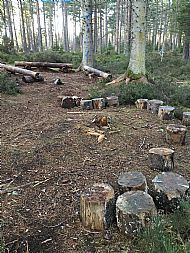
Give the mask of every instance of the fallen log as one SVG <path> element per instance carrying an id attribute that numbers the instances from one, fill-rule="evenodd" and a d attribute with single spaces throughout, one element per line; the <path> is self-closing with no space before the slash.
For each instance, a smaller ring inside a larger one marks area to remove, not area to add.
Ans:
<path id="1" fill-rule="evenodd" d="M 90 188 L 85 189 L 85 191 L 81 194 L 80 199 L 80 216 L 83 226 L 90 230 L 101 231 L 108 229 L 111 225 L 114 219 L 115 199 L 114 191 L 112 187 L 111 186 L 107 184 L 99 183 L 100 184 L 95 184 Z"/>
<path id="2" fill-rule="evenodd" d="M 116 211 L 117 225 L 120 231 L 125 234 L 129 236 L 133 236 L 137 234 L 144 227 L 145 227 L 149 226 L 151 218 L 157 215 L 157 211 L 154 203 L 152 197 L 148 194 L 142 191 L 129 191 L 119 196 L 116 202 Z"/>
<path id="3" fill-rule="evenodd" d="M 112 77 L 113 76 L 109 73 L 106 73 L 97 69 L 84 65 L 83 67 L 83 71 L 84 70 L 88 72 L 96 75 L 105 79 L 109 81 L 111 81 Z"/>
<path id="4" fill-rule="evenodd" d="M 4 69 L 13 73 L 17 73 L 22 74 L 28 76 L 30 76 L 37 80 L 43 78 L 42 75 L 41 77 L 39 72 L 36 72 L 20 68 L 9 65 L 3 64 L 0 63 L 0 68 L 4 68 Z"/>
<path id="5" fill-rule="evenodd" d="M 42 67 L 59 68 L 63 69 L 66 68 L 72 68 L 73 66 L 73 64 L 65 63 L 57 63 L 41 62 L 33 62 L 19 61 L 15 61 L 15 66 L 30 67 Z"/>
<path id="6" fill-rule="evenodd" d="M 29 76 L 23 76 L 22 79 L 23 82 L 28 83 L 32 83 L 37 81 L 38 82 L 44 81 L 44 78 L 41 76 L 38 77 L 38 79 L 34 79 L 33 77 Z"/>

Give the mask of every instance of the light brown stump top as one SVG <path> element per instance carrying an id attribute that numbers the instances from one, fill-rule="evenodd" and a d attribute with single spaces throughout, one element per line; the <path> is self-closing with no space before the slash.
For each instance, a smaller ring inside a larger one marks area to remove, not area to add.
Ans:
<path id="1" fill-rule="evenodd" d="M 152 154 L 156 154 L 162 156 L 168 156 L 174 153 L 174 150 L 167 148 L 153 148 L 149 150 L 149 153 Z"/>
<path id="2" fill-rule="evenodd" d="M 166 129 L 169 131 L 174 132 L 172 133 L 185 132 L 187 131 L 187 127 L 183 125 L 172 124 L 168 124 L 170 125 L 167 125 Z"/>
<path id="3" fill-rule="evenodd" d="M 163 172 L 155 177 L 152 181 L 153 181 L 155 189 L 158 192 L 162 192 L 166 194 L 169 200 L 173 199 L 174 198 L 178 198 L 185 195 L 185 192 L 188 190 L 189 186 L 189 185 L 186 179 L 182 176 L 176 173 L 170 172 Z"/>

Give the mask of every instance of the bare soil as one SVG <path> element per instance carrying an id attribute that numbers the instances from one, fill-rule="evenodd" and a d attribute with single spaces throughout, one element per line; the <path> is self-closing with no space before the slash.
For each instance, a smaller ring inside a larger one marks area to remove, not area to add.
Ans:
<path id="1" fill-rule="evenodd" d="M 149 186 L 151 187 L 151 181 L 158 172 L 150 169 L 148 159 L 148 150 L 153 147 L 169 147 L 175 149 L 175 171 L 190 181 L 190 131 L 188 131 L 186 145 L 182 146 L 172 146 L 165 143 L 165 128 L 168 123 L 178 122 L 178 120 L 163 122 L 155 115 L 150 114 L 145 110 L 141 111 L 132 106 L 105 109 L 101 111 L 89 111 L 77 114 L 69 114 L 68 112 L 82 111 L 81 108 L 67 109 L 62 109 L 57 101 L 57 95 L 74 95 L 87 97 L 91 86 L 95 86 L 95 81 L 89 79 L 81 73 L 60 73 L 44 72 L 46 82 L 21 85 L 22 94 L 15 96 L 2 95 L 2 112 L 1 116 L 2 136 L 2 163 L 0 183 L 8 185 L 14 191 L 1 195 L 2 211 L 2 222 L 3 234 L 6 246 L 6 252 L 39 253 L 45 252 L 58 253 L 104 253 L 111 252 L 118 253 L 127 250 L 132 253 L 129 239 L 119 233 L 115 224 L 106 234 L 96 233 L 91 233 L 82 227 L 79 218 L 79 197 L 84 188 L 89 186 L 96 182 L 106 182 L 112 185 L 117 193 L 117 179 L 122 171 L 142 171 L 147 178 Z M 112 134 L 107 133 L 107 139 L 98 145 L 96 137 L 83 135 L 78 128 L 78 125 L 90 127 L 92 118 L 97 114 L 107 115 L 112 118 L 111 128 L 116 132 Z M 63 80 L 64 86 L 54 86 L 53 81 L 58 77 Z M 13 187 L 24 186 L 19 188 Z"/>

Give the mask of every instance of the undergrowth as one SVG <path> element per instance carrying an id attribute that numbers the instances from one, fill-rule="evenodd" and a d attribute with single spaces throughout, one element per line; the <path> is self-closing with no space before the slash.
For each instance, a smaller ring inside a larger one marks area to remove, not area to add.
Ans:
<path id="1" fill-rule="evenodd" d="M 0 73 L 0 93 L 2 93 L 10 95 L 15 95 L 19 93 L 20 93 L 20 89 L 17 86 L 15 81 L 13 81 L 7 73 Z"/>

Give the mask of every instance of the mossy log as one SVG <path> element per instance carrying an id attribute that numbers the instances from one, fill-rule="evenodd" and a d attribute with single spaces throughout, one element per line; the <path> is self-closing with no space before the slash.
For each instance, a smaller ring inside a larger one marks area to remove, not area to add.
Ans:
<path id="1" fill-rule="evenodd" d="M 147 109 L 147 105 L 148 99 L 138 99 L 135 103 L 135 104 L 138 109 Z"/>
<path id="2" fill-rule="evenodd" d="M 67 96 L 63 96 L 62 100 L 61 101 L 61 107 L 64 108 L 68 108 L 69 109 L 75 107 L 75 102 L 73 98 L 74 97 Z"/>
<path id="3" fill-rule="evenodd" d="M 92 100 L 81 100 L 81 103 L 82 109 L 87 110 L 92 110 L 93 109 L 93 105 Z"/>
<path id="4" fill-rule="evenodd" d="M 183 112 L 183 115 L 182 124 L 186 126 L 190 126 L 190 112 Z"/>
<path id="5" fill-rule="evenodd" d="M 105 108 L 105 99 L 103 98 L 94 98 L 93 100 L 92 98 L 93 107 L 94 109 L 101 110 L 104 108 Z"/>
<path id="6" fill-rule="evenodd" d="M 154 100 L 149 100 L 147 103 L 147 111 L 149 111 L 149 112 L 157 114 L 160 106 L 162 106 L 164 102 L 160 100 L 152 99 Z"/>
<path id="7" fill-rule="evenodd" d="M 147 182 L 145 177 L 141 172 L 133 171 L 131 172 L 126 172 L 121 174 L 118 179 L 118 183 L 119 189 L 121 194 L 128 191 L 134 191 L 141 190 L 147 192 Z"/>
<path id="8" fill-rule="evenodd" d="M 95 75 L 103 78 L 108 81 L 111 81 L 112 79 L 112 75 L 110 73 L 106 73 L 97 69 L 84 65 L 83 68 L 83 69 L 89 73 L 95 74 Z"/>
<path id="9" fill-rule="evenodd" d="M 167 148 L 153 148 L 149 150 L 149 155 L 150 167 L 154 169 L 158 169 L 162 171 L 170 171 L 174 169 L 174 150 Z"/>
<path id="10" fill-rule="evenodd" d="M 187 127 L 182 125 L 171 124 L 166 127 L 166 139 L 167 143 L 171 144 L 175 144 L 184 145 L 185 143 L 186 134 L 187 130 Z"/>
<path id="11" fill-rule="evenodd" d="M 170 172 L 163 172 L 155 177 L 152 181 L 154 186 L 153 189 L 154 187 L 152 194 L 153 198 L 158 209 L 161 209 L 167 211 L 171 211 L 175 210 L 178 206 L 180 199 L 186 196 L 186 192 L 188 191 L 189 187 L 188 181 L 182 176 L 176 173 Z"/>
<path id="12" fill-rule="evenodd" d="M 160 106 L 158 112 L 158 117 L 162 120 L 170 120 L 174 117 L 174 113 L 175 107 L 167 106 Z"/>
<path id="13" fill-rule="evenodd" d="M 81 194 L 80 199 L 80 215 L 81 221 L 84 227 L 90 230 L 101 231 L 108 229 L 111 225 L 114 219 L 115 213 L 115 197 L 113 188 L 110 185 L 101 183 L 99 184 L 95 184 L 91 187 L 87 189 Z"/>
<path id="14" fill-rule="evenodd" d="M 12 73 L 17 73 L 22 74 L 27 76 L 31 76 L 33 78 L 37 80 L 39 79 L 41 81 L 43 77 L 40 74 L 40 73 L 24 69 L 16 67 L 10 65 L 2 64 L 0 62 L 0 68 L 3 68 L 8 71 Z"/>
<path id="15" fill-rule="evenodd" d="M 106 97 L 106 106 L 110 107 L 114 106 L 112 107 L 115 107 L 119 106 L 119 100 L 118 96 L 109 96 L 111 97 Z"/>
<path id="16" fill-rule="evenodd" d="M 129 236 L 132 236 L 137 234 L 141 229 L 142 228 L 149 225 L 150 223 L 150 219 L 157 214 L 156 208 L 152 198 L 150 195 L 142 191 L 129 191 L 131 192 L 126 192 L 118 197 L 117 201 L 116 202 L 116 211 L 117 225 L 121 232 Z"/>

